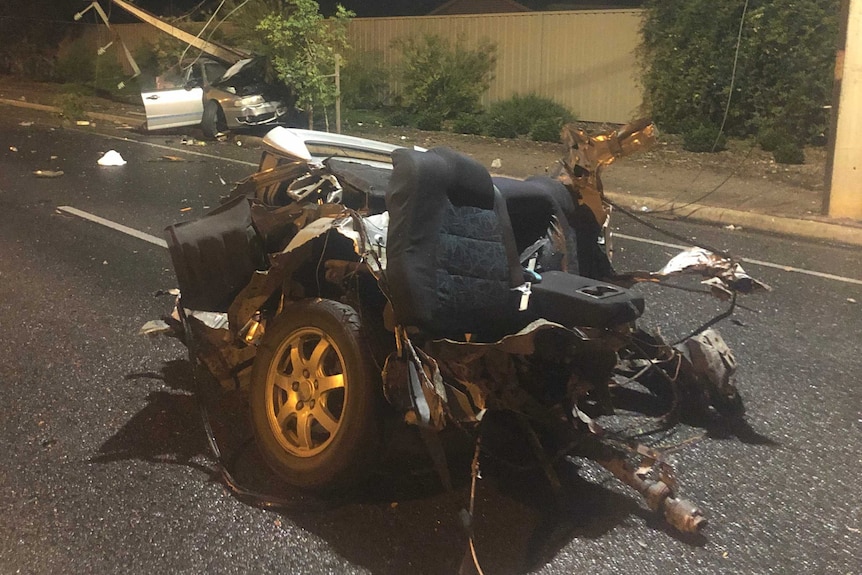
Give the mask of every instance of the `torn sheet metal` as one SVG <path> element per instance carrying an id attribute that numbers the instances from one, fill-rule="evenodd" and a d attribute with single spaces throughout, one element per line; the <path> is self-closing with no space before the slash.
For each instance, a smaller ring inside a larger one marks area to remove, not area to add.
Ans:
<path id="1" fill-rule="evenodd" d="M 365 256 L 371 251 L 375 257 L 368 259 L 367 263 L 373 271 L 382 271 L 386 266 L 385 245 L 389 219 L 389 212 L 361 217 L 344 210 L 345 215 L 334 217 L 322 217 L 312 222 L 300 230 L 284 249 L 282 253 L 289 253 L 316 238 L 332 230 L 351 240 L 358 255 Z"/>
<path id="2" fill-rule="evenodd" d="M 455 389 L 470 401 L 458 407 L 472 414 L 472 419 L 480 419 L 483 410 L 498 408 L 513 410 L 539 418 L 547 417 L 545 410 L 534 398 L 554 388 L 561 396 L 573 391 L 576 395 L 588 393 L 597 385 L 607 381 L 616 362 L 616 354 L 612 351 L 614 335 L 604 331 L 605 340 L 591 339 L 584 332 L 539 318 L 518 332 L 494 342 L 476 342 L 442 339 L 426 343 L 426 350 L 436 359 L 448 389 Z M 551 368 L 546 372 L 541 366 L 569 365 L 571 372 L 562 377 Z M 589 355 L 589 361 L 579 361 Z"/>
<path id="3" fill-rule="evenodd" d="M 562 128 L 561 138 L 568 151 L 562 162 L 567 176 L 563 182 L 573 193 L 573 198 L 577 203 L 587 205 L 593 213 L 597 223 L 601 226 L 606 222 L 610 214 L 609 208 L 604 199 L 601 177 L 602 168 L 612 163 L 618 158 L 649 148 L 656 142 L 657 130 L 651 120 L 641 119 L 615 130 L 594 136 L 590 136 L 582 129 L 573 124 L 568 124 Z"/>
<path id="4" fill-rule="evenodd" d="M 398 344 L 398 351 L 392 353 L 387 357 L 382 373 L 384 393 L 390 403 L 405 412 L 405 422 L 440 431 L 445 427 L 447 394 L 437 361 L 420 349 L 415 348 L 403 330 L 399 329 L 395 331 Z"/>
<path id="5" fill-rule="evenodd" d="M 692 247 L 676 255 L 660 270 L 651 274 L 653 277 L 664 278 L 674 275 L 685 274 L 698 274 L 709 278 L 701 283 L 710 287 L 715 295 L 724 295 L 729 297 L 733 292 L 747 294 L 763 291 L 772 291 L 768 285 L 753 278 L 747 274 L 739 264 L 728 258 L 717 255 L 703 248 L 697 247 Z"/>

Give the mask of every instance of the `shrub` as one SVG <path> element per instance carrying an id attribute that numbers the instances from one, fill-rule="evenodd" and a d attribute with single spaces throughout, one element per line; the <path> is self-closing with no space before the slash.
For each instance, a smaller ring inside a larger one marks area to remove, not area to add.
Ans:
<path id="1" fill-rule="evenodd" d="M 452 124 L 452 130 L 457 133 L 477 135 L 482 133 L 485 125 L 485 119 L 481 113 L 462 113 L 455 118 Z"/>
<path id="2" fill-rule="evenodd" d="M 776 163 L 783 164 L 804 164 L 804 152 L 803 147 L 790 141 L 785 140 L 777 145 L 773 152 L 773 157 Z"/>
<path id="3" fill-rule="evenodd" d="M 394 126 L 409 126 L 416 123 L 416 116 L 405 109 L 401 108 L 395 108 L 388 116 L 389 123 Z"/>
<path id="4" fill-rule="evenodd" d="M 515 95 L 511 98 L 493 103 L 488 109 L 486 124 L 486 133 L 491 136 L 511 138 L 524 135 L 530 135 L 534 140 L 543 141 L 558 141 L 561 129 L 564 124 L 575 119 L 574 115 L 566 108 L 550 99 L 531 94 L 526 96 Z"/>
<path id="5" fill-rule="evenodd" d="M 758 133 L 757 140 L 762 150 L 769 152 L 774 151 L 787 137 L 778 130 L 773 128 L 762 128 Z"/>
<path id="6" fill-rule="evenodd" d="M 719 133 L 719 129 L 714 126 L 706 124 L 697 124 L 686 129 L 683 135 L 683 149 L 693 152 L 717 152 L 726 149 L 726 138 L 723 133 Z"/>
<path id="7" fill-rule="evenodd" d="M 57 107 L 59 107 L 63 116 L 69 120 L 73 121 L 85 118 L 86 106 L 85 99 L 80 90 L 71 90 L 57 96 L 55 102 Z"/>
<path id="8" fill-rule="evenodd" d="M 341 77 L 341 83 L 342 101 L 345 107 L 357 109 L 372 109 L 381 107 L 385 102 L 388 96 L 388 72 L 384 66 L 382 53 L 378 52 L 358 52 L 350 55 L 347 59 L 347 64 L 344 68 Z"/>
<path id="9" fill-rule="evenodd" d="M 430 113 L 425 114 L 424 113 L 416 117 L 415 125 L 419 130 L 434 131 L 440 131 L 442 128 L 442 119 L 438 114 Z"/>
<path id="10" fill-rule="evenodd" d="M 401 51 L 402 57 L 398 72 L 402 85 L 403 102 L 411 112 L 443 120 L 452 118 L 461 113 L 475 112 L 479 107 L 480 97 L 487 89 L 493 76 L 493 71 L 496 61 L 496 45 L 484 40 L 474 49 L 468 49 L 460 38 L 453 46 L 447 40 L 435 35 L 426 35 L 420 41 L 412 38 L 398 39 L 392 44 Z"/>
<path id="11" fill-rule="evenodd" d="M 552 118 L 541 118 L 534 123 L 530 132 L 530 138 L 535 141 L 552 142 L 559 142 L 562 128 L 563 122 Z"/>
<path id="12" fill-rule="evenodd" d="M 67 83 L 89 84 L 95 79 L 96 48 L 79 38 L 71 43 L 57 60 L 54 69 L 55 76 L 62 82 Z"/>

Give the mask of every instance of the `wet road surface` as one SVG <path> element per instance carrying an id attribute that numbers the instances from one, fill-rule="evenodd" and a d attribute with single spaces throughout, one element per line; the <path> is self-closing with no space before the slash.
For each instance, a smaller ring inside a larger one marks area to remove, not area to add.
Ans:
<path id="1" fill-rule="evenodd" d="M 193 395 L 194 386 L 184 348 L 173 340 L 138 337 L 139 326 L 169 310 L 171 302 L 152 293 L 175 285 L 166 249 L 55 209 L 68 205 L 159 238 L 165 225 L 198 216 L 231 188 L 227 184 L 253 171 L 258 152 L 222 144 L 191 148 L 179 145 L 180 135 L 101 135 L 83 130 L 51 130 L 46 116 L 17 110 L 0 119 L 0 511 L 0 573 L 456 573 L 466 545 L 457 513 L 467 503 L 470 445 L 455 433 L 446 438 L 457 486 L 445 493 L 412 436 L 404 433 L 371 489 L 331 508 L 267 511 L 238 501 L 215 478 Z M 748 410 L 744 424 L 713 421 L 682 425 L 648 439 L 671 450 L 683 494 L 705 508 L 711 525 L 701 538 L 676 535 L 650 514 L 636 496 L 590 464 L 569 467 L 566 504 L 553 501 L 539 473 L 488 460 L 477 492 L 476 546 L 484 573 L 573 573 L 858 574 L 862 568 L 862 499 L 859 494 L 862 456 L 862 254 L 860 250 L 667 221 L 663 226 L 741 256 L 778 264 L 777 268 L 746 264 L 747 271 L 775 288 L 771 294 L 744 299 L 746 307 L 719 327 L 740 362 L 739 383 Z M 240 449 L 236 472 L 245 482 L 284 494 L 245 440 L 249 433 L 242 395 L 210 393 L 215 431 L 228 450 Z M 647 285 L 647 325 L 661 325 L 667 339 L 683 335 L 722 309 L 719 303 L 681 292 Z M 675 249 L 644 243 L 641 238 L 677 243 L 618 216 L 615 223 L 630 239 L 617 238 L 617 269 L 659 269 Z M 129 164 L 103 169 L 95 161 L 108 149 L 117 149 Z M 35 169 L 64 170 L 63 177 L 42 180 L 31 175 Z M 837 280 L 784 270 L 785 266 L 840 276 Z M 626 413 L 634 426 L 649 422 Z"/>

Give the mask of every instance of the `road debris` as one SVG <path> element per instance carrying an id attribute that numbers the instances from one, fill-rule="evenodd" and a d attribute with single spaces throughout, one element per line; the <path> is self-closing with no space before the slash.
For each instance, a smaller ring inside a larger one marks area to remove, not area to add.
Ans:
<path id="1" fill-rule="evenodd" d="M 127 163 L 117 151 L 113 150 L 109 150 L 97 161 L 98 165 L 103 166 L 121 166 Z"/>
<path id="2" fill-rule="evenodd" d="M 19 126 L 25 127 L 29 127 L 33 125 L 35 123 L 31 121 L 23 121 L 19 123 Z"/>
<path id="3" fill-rule="evenodd" d="M 492 161 L 491 166 L 492 169 L 500 169 L 502 166 L 502 160 L 499 158 L 497 158 Z"/>
<path id="4" fill-rule="evenodd" d="M 76 121 L 76 123 L 77 126 L 90 126 L 91 124 L 91 122 L 84 120 L 80 120 Z"/>
<path id="5" fill-rule="evenodd" d="M 857 300 L 855 298 L 849 297 L 851 298 L 847 298 L 846 300 L 848 303 L 855 304 L 857 303 Z"/>
<path id="6" fill-rule="evenodd" d="M 10 151 L 14 152 L 18 152 L 18 148 L 14 146 L 11 146 L 9 147 Z"/>
<path id="7" fill-rule="evenodd" d="M 64 172 L 61 170 L 37 170 L 32 173 L 37 177 L 44 178 L 57 178 L 63 176 Z"/>
<path id="8" fill-rule="evenodd" d="M 181 145 L 196 146 L 206 146 L 207 144 L 205 141 L 197 140 L 191 137 L 183 136 L 181 140 Z"/>

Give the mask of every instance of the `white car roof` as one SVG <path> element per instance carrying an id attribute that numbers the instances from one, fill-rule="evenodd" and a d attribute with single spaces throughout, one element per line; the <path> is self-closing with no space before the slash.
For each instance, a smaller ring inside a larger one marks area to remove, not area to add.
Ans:
<path id="1" fill-rule="evenodd" d="M 308 161 L 321 161 L 329 157 L 335 156 L 375 162 L 391 163 L 390 155 L 392 151 L 404 147 L 362 138 L 318 131 L 289 128 L 279 126 L 271 130 L 264 136 L 263 141 L 264 148 L 273 153 Z"/>

